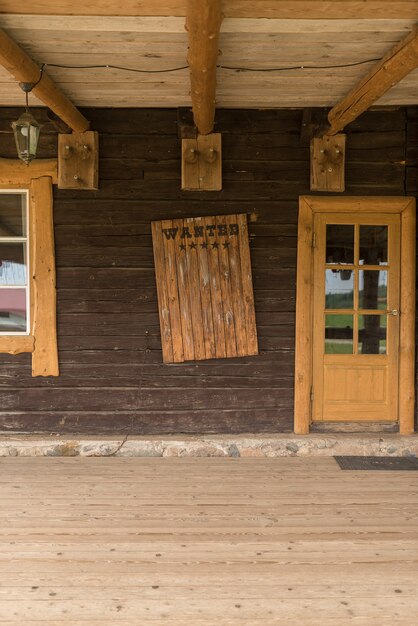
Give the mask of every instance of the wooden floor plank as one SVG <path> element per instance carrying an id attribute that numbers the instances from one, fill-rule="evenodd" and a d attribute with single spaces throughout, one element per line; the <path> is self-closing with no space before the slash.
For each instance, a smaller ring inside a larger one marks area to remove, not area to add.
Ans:
<path id="1" fill-rule="evenodd" d="M 341 626 L 411 625 L 411 616 L 418 613 L 416 586 L 418 571 L 418 475 L 407 472 L 342 472 L 333 459 L 231 459 L 19 458 L 0 461 L 0 625 L 138 626 L 183 626 L 188 623 L 198 626 Z"/>

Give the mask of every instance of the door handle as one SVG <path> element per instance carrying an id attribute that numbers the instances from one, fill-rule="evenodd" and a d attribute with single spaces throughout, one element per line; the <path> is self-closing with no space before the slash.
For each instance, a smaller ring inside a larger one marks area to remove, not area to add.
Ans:
<path id="1" fill-rule="evenodd" d="M 389 310 L 388 314 L 393 316 L 397 316 L 399 315 L 399 311 L 398 309 L 394 309 L 390 311 Z"/>

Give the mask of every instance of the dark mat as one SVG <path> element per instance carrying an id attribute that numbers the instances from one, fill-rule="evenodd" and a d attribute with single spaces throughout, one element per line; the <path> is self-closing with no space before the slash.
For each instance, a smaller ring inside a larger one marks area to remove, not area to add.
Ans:
<path id="1" fill-rule="evenodd" d="M 342 470 L 381 470 L 404 471 L 418 471 L 418 458 L 408 457 L 379 457 L 357 456 L 334 456 L 335 459 Z"/>

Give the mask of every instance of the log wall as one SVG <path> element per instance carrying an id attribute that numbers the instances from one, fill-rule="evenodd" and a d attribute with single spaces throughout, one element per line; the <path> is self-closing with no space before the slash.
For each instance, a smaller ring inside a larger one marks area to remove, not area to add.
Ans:
<path id="1" fill-rule="evenodd" d="M 58 296 L 58 335 L 61 377 L 54 379 L 31 378 L 30 355 L 0 356 L 0 431 L 12 432 L 86 433 L 95 434 L 118 433 L 144 434 L 291 431 L 293 422 L 293 382 L 296 255 L 298 195 L 309 193 L 309 146 L 300 144 L 302 110 L 218 110 L 217 129 L 223 133 L 223 190 L 219 192 L 181 192 L 180 185 L 181 146 L 177 135 L 176 110 L 95 110 L 83 111 L 100 135 L 100 191 L 55 191 L 54 206 Z M 246 212 L 248 216 L 260 356 L 163 366 L 162 360 L 150 222 L 166 218 L 238 213 Z M 401 195 L 417 191 L 418 170 L 418 113 L 403 110 L 368 112 L 348 128 L 346 171 L 346 194 Z M 21 112 L 0 108 L 0 157 L 16 156 L 9 124 Z M 41 155 L 55 157 L 57 137 L 48 123 L 41 134 Z M 406 168 L 407 137 L 411 167 Z"/>

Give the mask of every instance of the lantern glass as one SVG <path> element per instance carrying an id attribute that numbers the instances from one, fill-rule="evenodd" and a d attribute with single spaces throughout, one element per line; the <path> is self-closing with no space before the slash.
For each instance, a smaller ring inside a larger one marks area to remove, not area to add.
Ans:
<path id="1" fill-rule="evenodd" d="M 30 113 L 27 111 L 21 115 L 19 119 L 12 123 L 18 156 L 21 160 L 28 164 L 36 157 L 37 148 L 41 126 Z"/>

